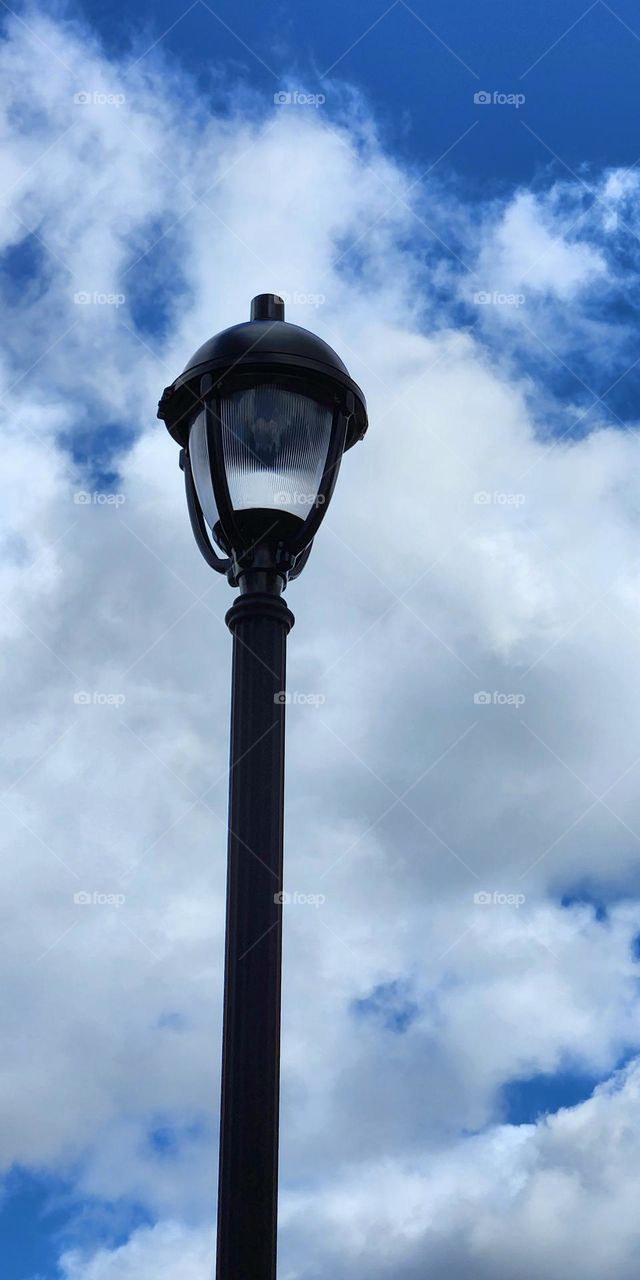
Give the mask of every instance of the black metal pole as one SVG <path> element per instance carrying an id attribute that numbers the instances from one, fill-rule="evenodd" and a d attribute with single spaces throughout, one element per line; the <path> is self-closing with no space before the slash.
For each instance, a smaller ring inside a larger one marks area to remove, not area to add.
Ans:
<path id="1" fill-rule="evenodd" d="M 286 637 L 295 620 L 280 594 L 281 578 L 257 573 L 241 579 L 242 593 L 225 616 L 233 641 L 226 943 L 216 1280 L 276 1280 L 282 914 Z"/>

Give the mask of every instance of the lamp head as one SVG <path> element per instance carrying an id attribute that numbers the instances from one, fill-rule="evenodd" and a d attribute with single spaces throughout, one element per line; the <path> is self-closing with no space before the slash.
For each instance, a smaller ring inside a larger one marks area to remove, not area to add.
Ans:
<path id="1" fill-rule="evenodd" d="M 251 301 L 251 319 L 220 332 L 199 348 L 174 383 L 165 389 L 157 411 L 173 438 L 181 445 L 190 514 L 199 547 L 212 564 L 201 543 L 203 530 L 216 567 L 225 569 L 235 582 L 256 559 L 271 559 L 284 579 L 299 572 L 331 497 L 343 453 L 365 434 L 368 425 L 365 398 L 334 350 L 314 333 L 284 320 L 285 303 L 277 294 L 260 294 Z M 207 531 L 226 558 L 222 563 L 211 545 Z"/>

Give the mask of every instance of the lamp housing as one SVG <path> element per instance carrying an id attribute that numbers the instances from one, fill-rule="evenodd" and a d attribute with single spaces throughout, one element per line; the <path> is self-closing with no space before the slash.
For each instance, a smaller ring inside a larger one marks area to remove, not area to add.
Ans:
<path id="1" fill-rule="evenodd" d="M 284 320 L 284 301 L 275 294 L 262 294 L 253 299 L 250 320 L 220 332 L 199 349 L 173 384 L 165 389 L 157 411 L 173 438 L 180 444 L 190 518 L 198 546 L 208 563 L 236 584 L 251 568 L 274 571 L 284 582 L 300 573 L 334 490 L 343 453 L 365 435 L 368 423 L 364 396 L 333 349 L 315 334 Z"/>

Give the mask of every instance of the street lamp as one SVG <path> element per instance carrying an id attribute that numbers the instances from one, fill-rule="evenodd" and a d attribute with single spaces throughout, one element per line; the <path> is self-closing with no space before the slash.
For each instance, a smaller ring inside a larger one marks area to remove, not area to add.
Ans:
<path id="1" fill-rule="evenodd" d="M 217 1280 L 275 1280 L 276 1264 L 281 965 L 286 637 L 295 620 L 281 595 L 289 580 L 301 573 L 332 495 L 343 453 L 364 435 L 368 425 L 364 396 L 335 352 L 317 336 L 284 320 L 284 303 L 277 295 L 261 294 L 252 300 L 250 321 L 226 329 L 203 345 L 159 401 L 158 414 L 180 446 L 189 514 L 196 542 L 207 563 L 241 592 L 225 616 L 233 641 L 227 896 L 217 1248 Z"/>

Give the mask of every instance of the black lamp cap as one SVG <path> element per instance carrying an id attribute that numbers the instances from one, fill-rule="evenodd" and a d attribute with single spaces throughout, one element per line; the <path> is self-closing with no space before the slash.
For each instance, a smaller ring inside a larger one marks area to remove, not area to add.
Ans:
<path id="1" fill-rule="evenodd" d="M 345 448 L 349 448 L 365 435 L 368 423 L 364 394 L 350 376 L 346 367 L 335 351 L 317 335 L 284 319 L 285 303 L 278 294 L 259 294 L 251 302 L 251 320 L 233 326 L 218 333 L 197 350 L 173 384 L 165 389 L 158 408 L 158 417 L 164 420 L 170 433 L 182 447 L 186 447 L 192 415 L 200 403 L 200 380 L 204 374 L 211 374 L 214 385 L 235 372 L 254 375 L 278 373 L 308 377 L 310 383 L 325 387 L 330 394 L 347 402 L 351 413 Z"/>
<path id="2" fill-rule="evenodd" d="M 262 320 L 271 320 L 284 321 L 285 315 L 285 304 L 283 299 L 277 295 L 273 294 L 260 294 L 253 298 L 251 304 L 251 321 Z"/>

